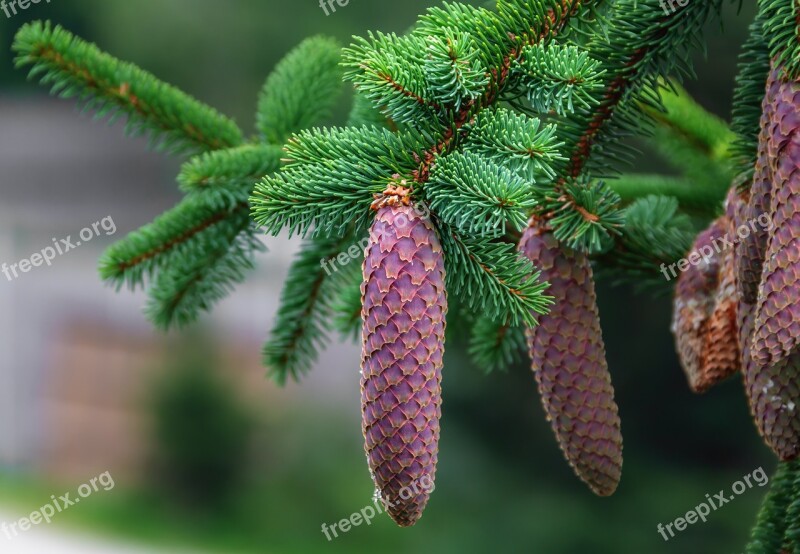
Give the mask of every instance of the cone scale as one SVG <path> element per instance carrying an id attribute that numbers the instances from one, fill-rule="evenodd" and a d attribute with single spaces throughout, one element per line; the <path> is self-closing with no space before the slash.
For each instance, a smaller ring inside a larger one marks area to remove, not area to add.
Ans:
<path id="1" fill-rule="evenodd" d="M 709 319 L 705 340 L 705 351 L 701 368 L 703 379 L 702 388 L 707 389 L 730 377 L 740 368 L 740 356 L 737 320 L 737 303 L 734 267 L 734 252 L 729 248 L 721 252 L 720 263 L 720 272 L 714 298 L 714 308 Z"/>
<path id="2" fill-rule="evenodd" d="M 539 316 L 539 324 L 527 331 L 532 366 L 545 411 L 567 460 L 578 476 L 599 496 L 609 496 L 616 490 L 621 476 L 622 458 L 622 442 L 620 420 L 605 356 L 605 350 L 600 327 L 591 267 L 585 254 L 564 248 L 549 231 L 543 229 L 534 221 L 521 238 L 520 249 L 542 272 L 541 278 L 551 283 L 547 293 L 556 299 L 548 315 Z"/>
<path id="3" fill-rule="evenodd" d="M 432 223 L 396 197 L 378 209 L 370 233 L 363 269 L 362 297 L 363 334 L 361 391 L 362 397 L 362 425 L 369 468 L 379 495 L 390 517 L 400 526 L 412 526 L 421 516 L 433 487 L 437 461 L 441 411 L 441 379 L 447 306 L 443 252 Z"/>

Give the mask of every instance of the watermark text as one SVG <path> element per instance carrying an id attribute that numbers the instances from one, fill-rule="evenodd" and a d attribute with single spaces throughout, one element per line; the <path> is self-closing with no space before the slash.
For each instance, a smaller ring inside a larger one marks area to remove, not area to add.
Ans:
<path id="1" fill-rule="evenodd" d="M 79 231 L 79 240 L 74 240 L 71 235 L 61 239 L 52 238 L 52 246 L 48 246 L 26 258 L 13 263 L 3 262 L 0 266 L 0 270 L 9 282 L 19 277 L 21 273 L 28 273 L 35 267 L 46 265 L 51 266 L 53 261 L 57 256 L 65 254 L 74 249 L 100 235 L 100 230 L 104 231 L 106 236 L 115 234 L 117 228 L 111 216 L 108 216 Z"/>
<path id="2" fill-rule="evenodd" d="M 20 534 L 29 530 L 34 526 L 44 523 L 49 524 L 57 514 L 61 513 L 76 505 L 93 494 L 102 490 L 108 492 L 116 486 L 112 475 L 108 471 L 91 479 L 77 488 L 77 497 L 71 491 L 59 496 L 51 495 L 50 501 L 28 515 L 13 522 L 3 522 L 0 526 L 0 533 L 5 536 L 7 540 L 12 540 Z"/>
<path id="3" fill-rule="evenodd" d="M 733 495 L 726 495 L 726 490 L 721 490 L 713 496 L 706 494 L 706 501 L 702 502 L 684 515 L 665 525 L 657 524 L 657 531 L 666 542 L 675 537 L 676 532 L 684 531 L 687 527 L 700 521 L 705 522 L 710 514 L 756 485 L 763 487 L 770 481 L 762 466 L 746 475 L 740 480 L 733 483 L 732 488 Z"/>

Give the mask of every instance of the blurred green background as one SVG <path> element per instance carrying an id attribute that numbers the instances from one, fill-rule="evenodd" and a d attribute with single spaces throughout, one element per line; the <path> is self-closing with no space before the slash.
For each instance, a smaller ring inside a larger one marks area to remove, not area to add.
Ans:
<path id="1" fill-rule="evenodd" d="M 293 553 L 331 552 L 435 553 L 538 552 L 549 554 L 662 553 L 719 554 L 741 552 L 765 489 L 752 489 L 666 543 L 655 528 L 668 523 L 760 466 L 771 475 L 775 462 L 755 433 L 738 376 L 702 397 L 690 394 L 677 362 L 670 332 L 670 299 L 638 295 L 600 283 L 599 300 L 605 338 L 623 423 L 625 463 L 621 487 L 611 499 L 594 498 L 565 464 L 543 415 L 530 369 L 523 366 L 486 377 L 461 356 L 466 346 L 451 336 L 445 365 L 442 434 L 436 490 L 421 522 L 412 529 L 398 529 L 385 515 L 329 542 L 320 530 L 369 504 L 372 494 L 359 429 L 357 349 L 352 347 L 324 355 L 307 384 L 281 390 L 265 380 L 258 366 L 258 346 L 274 313 L 274 304 L 288 257 L 277 245 L 278 261 L 267 255 L 252 288 L 236 293 L 223 318 L 213 318 L 196 334 L 161 338 L 147 328 L 128 292 L 106 292 L 103 306 L 68 310 L 64 326 L 73 332 L 77 318 L 90 330 L 75 335 L 65 331 L 31 336 L 47 354 L 32 358 L 12 340 L 7 375 L 34 372 L 38 377 L 22 388 L 38 403 L 10 415 L 18 426 L 23 419 L 36 440 L 18 441 L 4 450 L 0 483 L 0 516 L 34 510 L 54 492 L 78 487 L 82 461 L 65 471 L 53 442 L 73 427 L 53 427 L 54 417 L 37 418 L 39 406 L 53 414 L 52 383 L 66 365 L 48 337 L 58 336 L 60 345 L 91 344 L 99 375 L 112 363 L 108 338 L 93 329 L 106 327 L 117 302 L 129 311 L 115 336 L 129 337 L 128 324 L 156 353 L 132 359 L 146 369 L 130 377 L 144 391 L 135 401 L 144 417 L 137 442 L 124 434 L 112 436 L 99 450 L 119 447 L 137 459 L 135 466 L 84 468 L 87 479 L 108 468 L 117 476 L 117 488 L 59 516 L 58 532 L 81 531 L 148 544 L 157 551 Z M 250 132 L 258 90 L 273 65 L 292 47 L 311 34 L 324 33 L 344 42 L 371 29 L 402 32 L 430 1 L 354 0 L 327 17 L 314 0 L 279 2 L 272 0 L 51 0 L 10 18 L 0 17 L 0 159 L 10 165 L 21 156 L 14 148 L 21 130 L 32 129 L 34 146 L 64 121 L 105 137 L 121 136 L 119 125 L 109 130 L 79 114 L 70 101 L 55 101 L 13 69 L 9 48 L 15 30 L 29 19 L 52 19 L 115 55 L 136 63 L 234 117 Z M 105 208 L 128 218 L 119 228 L 127 232 L 175 201 L 175 163 L 145 149 L 140 141 L 121 142 L 127 149 L 103 175 L 153 168 L 143 193 L 110 179 L 98 184 Z M 708 51 L 697 55 L 698 80 L 686 86 L 703 106 L 727 120 L 729 116 L 736 59 L 755 8 L 747 5 L 739 15 L 733 6 L 708 29 Z M 34 187 L 25 170 L 49 156 L 43 147 L 35 161 L 20 163 L 13 174 L 0 164 L 0 206 L 10 212 L 44 202 L 48 189 Z M 17 306 L 18 322 L 32 316 L 35 306 L 46 302 L 44 290 L 61 277 L 57 266 L 30 283 L 12 285 L 30 301 Z M 92 267 L 99 251 L 86 251 L 70 265 L 80 265 L 65 295 L 98 288 Z M 60 210 L 66 220 L 52 232 L 62 237 L 86 224 L 68 203 Z M 665 169 L 645 148 L 634 169 L 641 172 Z M 0 227 L 22 254 L 29 243 L 16 227 Z M 136 211 L 121 200 L 148 194 L 147 207 Z M 33 129 L 19 114 L 48 114 Z M 232 337 L 245 337 L 238 357 L 230 355 Z M 92 179 L 94 158 L 87 158 L 81 179 Z M 62 182 L 50 184 L 68 198 L 71 190 Z M 348 99 L 343 100 L 335 122 L 344 121 Z M 113 352 L 138 349 L 122 342 Z M 20 200 L 19 188 L 33 191 Z"/>

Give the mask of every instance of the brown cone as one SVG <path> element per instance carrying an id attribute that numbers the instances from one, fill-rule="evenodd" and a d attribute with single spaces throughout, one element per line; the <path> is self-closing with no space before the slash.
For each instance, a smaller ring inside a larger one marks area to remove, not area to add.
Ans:
<path id="1" fill-rule="evenodd" d="M 712 223 L 708 229 L 699 235 L 686 260 L 693 261 L 680 276 L 676 288 L 672 326 L 680 361 L 692 390 L 699 393 L 704 392 L 737 371 L 739 367 L 739 351 L 736 318 L 736 297 L 733 252 L 722 239 L 730 234 L 730 220 L 726 215 Z"/>

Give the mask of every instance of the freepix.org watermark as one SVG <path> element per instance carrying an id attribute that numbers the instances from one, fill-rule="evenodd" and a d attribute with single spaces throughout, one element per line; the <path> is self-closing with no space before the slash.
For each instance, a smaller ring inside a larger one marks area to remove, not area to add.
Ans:
<path id="1" fill-rule="evenodd" d="M 691 0 L 659 0 L 660 5 L 664 11 L 665 15 L 670 15 L 675 13 L 679 7 L 684 7 L 688 5 Z M 705 1 L 703 0 L 697 0 L 700 1 Z"/>
<path id="2" fill-rule="evenodd" d="M 724 233 L 717 237 L 713 238 L 712 243 L 705 245 L 698 250 L 690 252 L 688 256 L 668 266 L 662 262 L 660 269 L 667 281 L 677 277 L 676 268 L 681 273 L 686 271 L 691 266 L 696 266 L 702 263 L 707 265 L 714 256 L 726 249 L 732 248 L 741 241 L 749 237 L 751 233 L 756 232 L 758 226 L 767 231 L 771 230 L 774 225 L 769 214 L 763 213 L 759 217 L 744 223 L 737 228 L 734 233 Z"/>
<path id="3" fill-rule="evenodd" d="M 108 471 L 91 479 L 77 488 L 77 497 L 71 491 L 59 496 L 51 495 L 49 502 L 31 513 L 30 515 L 13 522 L 3 522 L 0 526 L 0 532 L 8 540 L 12 540 L 20 534 L 29 530 L 34 526 L 44 523 L 50 524 L 55 516 L 69 509 L 100 490 L 109 491 L 115 487 L 115 481 Z"/>
<path id="4" fill-rule="evenodd" d="M 338 538 L 339 533 L 345 534 L 354 527 L 360 526 L 363 522 L 370 526 L 373 518 L 389 508 L 395 505 L 387 499 L 382 498 L 377 492 L 373 499 L 374 505 L 367 505 L 359 511 L 352 514 L 348 517 L 330 525 L 323 523 L 321 529 L 328 541 Z M 407 500 L 419 494 L 423 491 L 430 493 L 434 492 L 435 486 L 431 475 L 425 475 L 418 480 L 413 482 L 410 486 L 400 489 L 399 494 L 400 499 Z"/>
<path id="5" fill-rule="evenodd" d="M 706 501 L 702 502 L 683 516 L 677 518 L 666 525 L 658 524 L 656 529 L 666 542 L 675 536 L 676 532 L 684 531 L 688 526 L 700 521 L 704 522 L 710 514 L 756 485 L 763 487 L 768 484 L 769 478 L 761 466 L 751 473 L 746 475 L 740 480 L 733 483 L 732 488 L 733 495 L 726 495 L 726 490 L 721 490 L 713 496 L 706 494 Z"/>
<path id="6" fill-rule="evenodd" d="M 349 4 L 350 0 L 320 0 L 320 6 L 324 12 L 326 16 L 336 12 L 336 6 L 345 7 Z"/>
<path id="7" fill-rule="evenodd" d="M 79 240 L 73 241 L 71 234 L 61 239 L 52 238 L 53 245 L 45 247 L 39 252 L 33 254 L 28 258 L 12 263 L 3 262 L 0 266 L 0 270 L 9 282 L 19 277 L 21 273 L 28 273 L 35 267 L 39 267 L 45 264 L 49 267 L 56 257 L 65 254 L 100 235 L 100 230 L 104 231 L 106 236 L 115 234 L 117 228 L 111 216 L 108 216 L 79 231 Z"/>
<path id="8" fill-rule="evenodd" d="M 7 18 L 10 18 L 18 13 L 18 9 L 21 11 L 27 10 L 32 4 L 38 4 L 42 2 L 42 0 L 0 0 L 0 8 L 5 14 Z M 49 4 L 51 0 L 43 0 Z"/>

